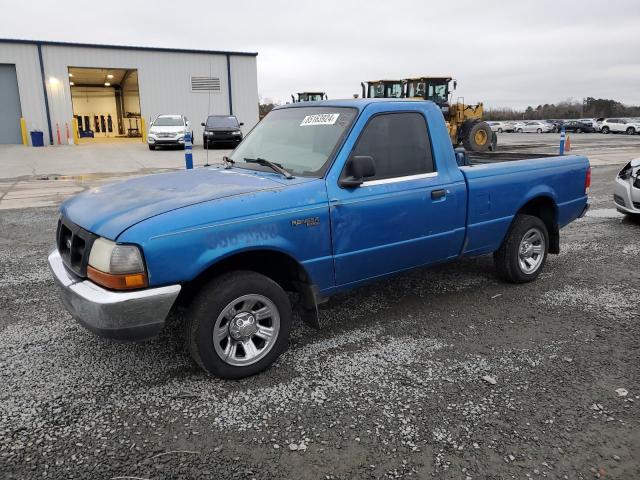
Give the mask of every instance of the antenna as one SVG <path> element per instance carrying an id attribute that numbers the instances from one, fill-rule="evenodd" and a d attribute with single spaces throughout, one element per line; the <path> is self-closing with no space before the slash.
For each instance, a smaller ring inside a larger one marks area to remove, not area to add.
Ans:
<path id="1" fill-rule="evenodd" d="M 208 99 L 207 118 L 208 120 L 208 117 L 211 113 L 211 89 L 209 89 L 208 92 Z M 209 161 L 209 145 L 207 145 L 206 152 L 206 158 L 205 165 L 203 166 L 207 167 L 210 166 Z M 213 77 L 212 76 L 212 66 L 211 59 L 210 57 L 209 66 L 209 78 Z M 205 131 L 206 129 L 206 122 L 207 120 L 205 118 Z"/>

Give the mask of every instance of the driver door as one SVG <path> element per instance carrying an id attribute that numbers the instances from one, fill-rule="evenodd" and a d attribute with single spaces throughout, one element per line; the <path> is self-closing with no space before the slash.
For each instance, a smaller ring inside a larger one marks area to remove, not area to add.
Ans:
<path id="1" fill-rule="evenodd" d="M 330 213 L 336 285 L 344 285 L 418 266 L 433 263 L 456 256 L 460 251 L 464 236 L 465 207 L 463 193 L 458 197 L 463 179 L 452 181 L 446 171 L 439 172 L 433 157 L 425 117 L 419 110 L 376 114 L 369 119 L 348 157 L 364 156 L 373 158 L 375 174 L 359 185 L 351 188 L 329 181 L 327 185 L 330 202 Z M 347 171 L 345 166 L 342 175 Z"/>

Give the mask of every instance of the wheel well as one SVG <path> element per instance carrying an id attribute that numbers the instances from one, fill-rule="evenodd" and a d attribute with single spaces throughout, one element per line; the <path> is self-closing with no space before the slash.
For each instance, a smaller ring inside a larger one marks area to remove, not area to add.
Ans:
<path id="1" fill-rule="evenodd" d="M 550 243 L 549 248 L 549 252 L 553 254 L 559 254 L 559 231 L 557 219 L 557 210 L 556 205 L 553 199 L 547 196 L 539 196 L 529 201 L 519 209 L 518 214 L 526 214 L 538 217 L 544 222 L 548 231 Z"/>
<path id="2" fill-rule="evenodd" d="M 180 295 L 182 301 L 188 302 L 199 289 L 203 285 L 213 278 L 227 272 L 237 270 L 244 270 L 253 271 L 265 275 L 277 283 L 286 291 L 304 294 L 303 290 L 311 288 L 311 280 L 303 266 L 293 258 L 288 255 L 278 251 L 265 249 L 241 252 L 218 261 L 199 274 L 196 278 L 184 284 Z"/>

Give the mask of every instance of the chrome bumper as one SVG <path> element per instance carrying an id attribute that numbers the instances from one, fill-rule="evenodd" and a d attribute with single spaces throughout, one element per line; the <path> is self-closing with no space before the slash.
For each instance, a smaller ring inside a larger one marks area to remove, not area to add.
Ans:
<path id="1" fill-rule="evenodd" d="M 61 292 L 61 300 L 72 316 L 85 327 L 101 336 L 124 340 L 142 340 L 158 334 L 165 324 L 165 320 L 181 289 L 181 285 L 175 285 L 128 292 L 116 292 L 107 290 L 90 281 L 79 278 L 67 271 L 57 250 L 53 250 L 49 255 L 48 262 L 55 281 Z"/>

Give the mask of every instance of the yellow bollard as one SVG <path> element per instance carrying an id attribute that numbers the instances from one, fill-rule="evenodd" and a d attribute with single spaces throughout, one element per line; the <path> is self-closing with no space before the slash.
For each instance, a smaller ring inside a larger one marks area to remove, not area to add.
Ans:
<path id="1" fill-rule="evenodd" d="M 72 122 L 72 127 L 74 143 L 75 145 L 79 145 L 79 129 L 78 122 L 76 117 L 73 117 Z"/>
<path id="2" fill-rule="evenodd" d="M 145 143 L 147 142 L 147 136 L 146 123 L 144 117 L 141 117 L 141 124 L 142 138 L 142 142 Z"/>
<path id="3" fill-rule="evenodd" d="M 26 122 L 25 118 L 21 118 L 20 121 L 21 132 L 22 138 L 22 144 L 26 146 L 28 146 L 28 138 Z"/>

